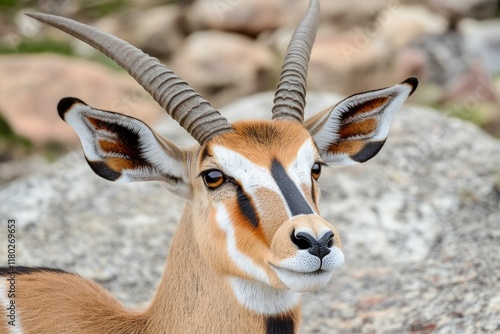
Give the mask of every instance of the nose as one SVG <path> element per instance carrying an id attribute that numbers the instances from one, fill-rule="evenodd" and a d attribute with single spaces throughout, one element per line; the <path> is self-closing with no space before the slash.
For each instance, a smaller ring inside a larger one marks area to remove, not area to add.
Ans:
<path id="1" fill-rule="evenodd" d="M 318 240 L 310 234 L 305 232 L 301 232 L 295 233 L 295 229 L 291 235 L 291 240 L 299 249 L 306 250 L 311 254 L 320 258 L 321 259 L 327 255 L 332 251 L 330 249 L 333 245 L 333 240 L 334 234 L 331 230 L 327 232 Z"/>

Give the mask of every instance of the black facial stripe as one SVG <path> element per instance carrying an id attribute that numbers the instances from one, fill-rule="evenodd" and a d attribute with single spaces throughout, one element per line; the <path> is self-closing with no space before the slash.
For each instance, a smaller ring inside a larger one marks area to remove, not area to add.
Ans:
<path id="1" fill-rule="evenodd" d="M 248 196 L 241 188 L 242 187 L 238 187 L 237 190 L 237 199 L 239 208 L 243 215 L 249 220 L 253 227 L 258 227 L 259 223 L 259 219 L 251 199 Z"/>
<path id="2" fill-rule="evenodd" d="M 311 196 L 313 203 L 317 204 L 316 194 L 314 182 L 312 182 L 311 191 Z"/>
<path id="3" fill-rule="evenodd" d="M 291 334 L 295 333 L 294 324 L 294 320 L 291 315 L 285 314 L 286 315 L 269 316 L 266 320 L 266 334 Z"/>
<path id="4" fill-rule="evenodd" d="M 278 160 L 274 159 L 272 163 L 271 169 L 271 173 L 282 193 L 284 197 L 293 216 L 304 214 L 314 214 L 311 208 L 293 181 L 289 177 L 281 164 Z"/>

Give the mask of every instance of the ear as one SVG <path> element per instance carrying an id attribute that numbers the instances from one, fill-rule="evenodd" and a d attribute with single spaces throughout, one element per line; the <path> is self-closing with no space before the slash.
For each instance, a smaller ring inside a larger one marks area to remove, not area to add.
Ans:
<path id="1" fill-rule="evenodd" d="M 415 90 L 419 81 L 415 78 L 410 78 L 395 86 L 378 90 L 353 95 L 345 99 L 335 106 L 307 120 L 304 124 L 314 139 L 324 161 L 328 163 L 347 165 L 365 162 L 377 154 L 384 144 L 388 134 L 390 124 L 395 113 Z"/>
<path id="2" fill-rule="evenodd" d="M 87 162 L 96 174 L 108 180 L 122 182 L 145 181 L 155 180 L 163 182 L 169 190 L 185 198 L 189 192 L 187 171 L 183 159 L 183 152 L 177 146 L 158 135 L 145 124 L 137 119 L 117 113 L 95 109 L 78 99 L 74 98 L 64 98 L 59 103 L 57 107 L 60 117 L 74 128 L 81 140 Z"/>

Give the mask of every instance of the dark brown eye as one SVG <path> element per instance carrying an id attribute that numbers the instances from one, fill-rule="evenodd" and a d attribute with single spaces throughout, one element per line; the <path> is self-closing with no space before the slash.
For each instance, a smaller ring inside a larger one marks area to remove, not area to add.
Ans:
<path id="1" fill-rule="evenodd" d="M 311 173 L 312 177 L 316 180 L 320 177 L 321 173 L 321 164 L 317 163 L 314 163 L 313 167 L 312 165 Z"/>
<path id="2" fill-rule="evenodd" d="M 210 170 L 203 173 L 203 179 L 207 188 L 213 190 L 221 186 L 226 180 L 226 178 L 224 174 L 218 170 Z"/>

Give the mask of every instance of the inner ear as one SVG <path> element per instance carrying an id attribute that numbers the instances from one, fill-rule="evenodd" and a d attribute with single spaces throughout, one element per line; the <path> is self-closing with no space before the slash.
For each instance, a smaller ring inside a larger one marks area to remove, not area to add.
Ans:
<path id="1" fill-rule="evenodd" d="M 74 128 L 81 140 L 85 157 L 93 171 L 98 175 L 108 180 L 121 182 L 148 181 L 154 180 L 164 182 L 174 193 L 185 191 L 180 188 L 187 188 L 188 179 L 182 150 L 172 143 L 157 134 L 141 121 L 134 118 L 113 112 L 96 109 L 89 106 L 82 101 L 75 98 L 63 98 L 58 105 L 58 110 L 61 117 Z"/>
<path id="2" fill-rule="evenodd" d="M 391 122 L 396 111 L 399 110 L 408 97 L 413 93 L 419 83 L 416 78 L 410 78 L 395 86 L 353 95 L 345 99 L 332 108 L 326 110 L 307 120 L 304 124 L 313 137 L 324 161 L 328 163 L 349 165 L 364 162 L 375 156 L 383 146 L 387 138 Z"/>

